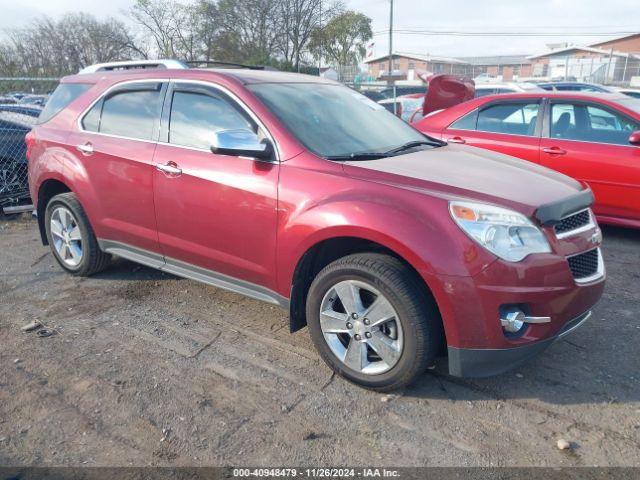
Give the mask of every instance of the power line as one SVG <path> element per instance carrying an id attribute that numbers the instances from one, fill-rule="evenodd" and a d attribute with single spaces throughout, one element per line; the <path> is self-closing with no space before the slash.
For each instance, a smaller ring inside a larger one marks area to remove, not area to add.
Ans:
<path id="1" fill-rule="evenodd" d="M 577 29 L 600 30 L 605 29 L 618 30 L 629 29 L 637 33 L 638 24 L 634 24 L 620 25 L 622 24 L 610 25 L 598 25 L 594 26 L 586 25 L 550 25 L 515 25 L 511 28 L 525 28 L 529 30 L 538 29 Z M 404 30 L 425 31 L 426 29 L 415 27 L 405 27 Z M 451 27 L 445 25 L 441 27 L 431 27 L 435 30 L 446 30 Z M 463 31 L 474 31 L 474 29 L 466 29 Z M 480 31 L 476 29 L 475 31 Z"/>
<path id="2" fill-rule="evenodd" d="M 482 37 L 565 37 L 569 36 L 592 37 L 610 37 L 639 34 L 635 31 L 617 32 L 533 32 L 529 31 L 525 32 L 506 32 L 468 31 L 449 31 L 419 30 L 394 29 L 394 34 L 406 35 L 429 36 L 459 36 Z M 390 30 L 381 30 L 373 33 L 373 36 L 388 35 Z"/>

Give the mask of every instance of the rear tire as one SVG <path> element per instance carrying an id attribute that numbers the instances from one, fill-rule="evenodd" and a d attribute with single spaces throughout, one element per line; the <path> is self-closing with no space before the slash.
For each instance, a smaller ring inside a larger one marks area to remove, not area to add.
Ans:
<path id="1" fill-rule="evenodd" d="M 321 357 L 336 373 L 361 386 L 378 391 L 391 391 L 407 386 L 426 370 L 438 354 L 443 337 L 442 323 L 437 307 L 416 273 L 397 258 L 377 253 L 361 253 L 347 256 L 335 261 L 323 269 L 312 282 L 307 299 L 306 316 L 312 340 Z"/>
<path id="2" fill-rule="evenodd" d="M 65 193 L 54 196 L 46 206 L 45 215 L 45 221 L 46 235 L 53 254 L 60 266 L 69 273 L 78 276 L 89 276 L 104 270 L 110 262 L 110 255 L 100 250 L 97 239 L 86 214 L 75 194 L 71 193 Z"/>

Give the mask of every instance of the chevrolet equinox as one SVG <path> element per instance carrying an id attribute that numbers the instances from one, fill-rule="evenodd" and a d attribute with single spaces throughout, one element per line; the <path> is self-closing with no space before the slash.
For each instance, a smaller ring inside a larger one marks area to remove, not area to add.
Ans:
<path id="1" fill-rule="evenodd" d="M 517 367 L 584 322 L 603 292 L 605 273 L 600 247 L 602 236 L 590 208 L 594 196 L 585 185 L 545 168 L 504 155 L 462 145 L 449 144 L 425 136 L 361 94 L 339 84 L 316 77 L 252 69 L 198 69 L 158 61 L 156 68 L 123 69 L 97 65 L 62 80 L 27 139 L 30 187 L 43 243 L 48 244 L 61 268 L 74 275 L 89 276 L 106 268 L 112 255 L 287 308 L 292 332 L 307 326 L 318 353 L 335 372 L 360 385 L 383 392 L 410 384 L 439 356 L 447 353 L 449 373 L 458 376 L 489 376 Z"/>

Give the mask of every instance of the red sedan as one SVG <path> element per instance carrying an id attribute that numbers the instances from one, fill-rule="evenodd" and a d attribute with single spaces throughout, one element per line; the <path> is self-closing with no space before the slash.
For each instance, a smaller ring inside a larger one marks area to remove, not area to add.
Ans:
<path id="1" fill-rule="evenodd" d="M 640 100 L 619 94 L 570 93 L 537 92 L 531 93 L 486 96 L 466 102 L 428 116 L 413 125 L 421 131 L 452 143 L 463 143 L 518 157 L 553 169 L 587 183 L 595 194 L 596 201 L 594 210 L 600 222 L 605 223 L 640 228 Z"/>

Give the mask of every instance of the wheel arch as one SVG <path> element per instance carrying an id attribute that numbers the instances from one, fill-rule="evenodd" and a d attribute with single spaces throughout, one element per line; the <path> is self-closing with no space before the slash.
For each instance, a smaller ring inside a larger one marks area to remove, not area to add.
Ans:
<path id="1" fill-rule="evenodd" d="M 320 271 L 335 260 L 351 254 L 368 252 L 385 254 L 400 260 L 415 276 L 416 280 L 423 290 L 425 297 L 434 303 L 439 312 L 438 303 L 431 288 L 414 264 L 394 249 L 377 241 L 360 236 L 352 236 L 348 235 L 331 237 L 318 241 L 308 248 L 300 258 L 295 267 L 291 285 L 290 304 L 290 329 L 292 333 L 306 327 L 306 314 L 305 316 L 307 294 L 313 280 Z"/>
<path id="2" fill-rule="evenodd" d="M 37 201 L 37 216 L 39 231 L 43 245 L 48 245 L 48 240 L 46 235 L 45 218 L 45 211 L 49 202 L 53 197 L 62 193 L 72 192 L 72 190 L 67 184 L 60 180 L 56 179 L 48 179 L 42 182 L 38 190 Z"/>

